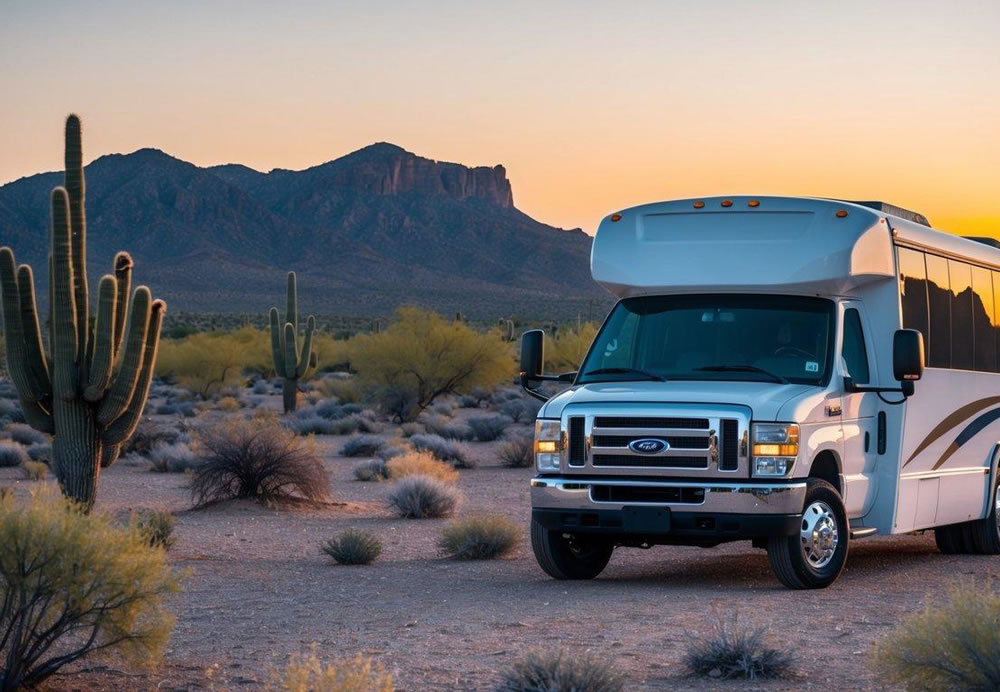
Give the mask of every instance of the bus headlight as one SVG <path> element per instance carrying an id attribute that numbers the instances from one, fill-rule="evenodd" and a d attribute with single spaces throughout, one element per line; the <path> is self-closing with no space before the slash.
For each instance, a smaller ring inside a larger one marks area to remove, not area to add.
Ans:
<path id="1" fill-rule="evenodd" d="M 752 427 L 752 440 L 753 474 L 757 476 L 787 476 L 790 472 L 798 454 L 799 428 L 798 424 L 784 423 L 755 423 Z"/>
<path id="2" fill-rule="evenodd" d="M 559 420 L 536 420 L 534 448 L 536 468 L 540 472 L 560 471 L 560 455 L 562 448 L 562 435 Z"/>

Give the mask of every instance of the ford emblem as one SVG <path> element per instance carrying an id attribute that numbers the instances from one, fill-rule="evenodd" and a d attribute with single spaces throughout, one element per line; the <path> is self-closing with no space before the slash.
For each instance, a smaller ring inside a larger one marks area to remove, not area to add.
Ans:
<path id="1" fill-rule="evenodd" d="M 629 449 L 638 454 L 642 454 L 647 455 L 660 453 L 669 449 L 668 443 L 664 440 L 652 438 L 644 438 L 631 441 L 628 445 Z"/>

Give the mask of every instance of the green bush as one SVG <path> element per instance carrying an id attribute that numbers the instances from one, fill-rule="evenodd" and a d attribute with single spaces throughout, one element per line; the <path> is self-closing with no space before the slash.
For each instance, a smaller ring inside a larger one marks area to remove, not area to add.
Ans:
<path id="1" fill-rule="evenodd" d="M 382 553 L 382 545 L 379 539 L 372 533 L 350 529 L 341 533 L 336 539 L 329 541 L 322 546 L 322 550 L 339 564 L 350 565 L 366 565 L 374 561 Z"/>
<path id="2" fill-rule="evenodd" d="M 0 499 L 0 590 L 3 594 L 3 607 L 0 611 L 0 640 L 2 647 L 0 689 L 10 690 L 37 686 L 64 666 L 83 659 L 112 654 L 134 663 L 148 663 L 158 661 L 174 624 L 164 605 L 165 596 L 178 590 L 177 580 L 167 565 L 164 552 L 149 546 L 146 537 L 132 527 L 119 528 L 100 513 L 83 514 L 53 491 L 40 490 L 26 503 L 17 503 L 11 498 Z"/>
<path id="3" fill-rule="evenodd" d="M 275 687 L 286 692 L 393 692 L 392 678 L 368 658 L 360 656 L 331 663 L 325 663 L 318 658 L 315 648 L 309 654 L 293 656 L 283 673 L 279 675 Z"/>
<path id="4" fill-rule="evenodd" d="M 874 667 L 886 682 L 899 684 L 909 689 L 932 690 L 1000 690 L 1000 597 L 989 587 L 966 584 L 952 587 L 947 602 L 938 606 L 929 606 L 921 612 L 908 617 L 892 632 L 880 640 L 875 646 Z"/>
<path id="5" fill-rule="evenodd" d="M 140 510 L 132 513 L 131 522 L 138 531 L 144 536 L 151 547 L 161 547 L 166 550 L 173 546 L 175 540 L 172 536 L 176 520 L 173 514 L 166 510 Z"/>
<path id="6" fill-rule="evenodd" d="M 608 663 L 594 655 L 588 654 L 570 656 L 563 652 L 538 652 L 527 654 L 504 673 L 497 692 L 620 692 L 625 689 L 624 677 Z"/>
<path id="7" fill-rule="evenodd" d="M 479 515 L 467 517 L 453 521 L 443 530 L 440 546 L 446 555 L 455 559 L 474 560 L 487 560 L 501 557 L 511 552 L 516 546 L 521 534 L 520 527 L 505 517 L 494 515 Z"/>
<path id="8" fill-rule="evenodd" d="M 239 384 L 244 372 L 267 372 L 272 371 L 270 338 L 266 332 L 249 327 L 229 332 L 196 333 L 179 340 L 165 340 L 161 342 L 156 363 L 156 374 L 204 397 L 208 396 L 224 388 Z"/>
<path id="9" fill-rule="evenodd" d="M 459 503 L 460 496 L 454 488 L 427 476 L 416 475 L 406 477 L 396 483 L 387 498 L 388 505 L 402 518 L 420 519 L 425 518 L 439 518 L 451 515 Z"/>
<path id="10" fill-rule="evenodd" d="M 724 618 L 718 618 L 707 635 L 693 639 L 685 655 L 685 663 L 693 675 L 724 679 L 740 679 L 753 680 L 785 677 L 790 672 L 793 661 L 791 653 L 769 646 L 766 641 L 767 630 L 763 627 L 747 628 L 739 623 L 737 615 Z"/>

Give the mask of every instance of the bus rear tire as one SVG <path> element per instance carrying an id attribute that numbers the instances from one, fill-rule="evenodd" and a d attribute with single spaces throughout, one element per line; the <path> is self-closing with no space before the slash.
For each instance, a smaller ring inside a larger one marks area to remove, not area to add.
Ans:
<path id="1" fill-rule="evenodd" d="M 1000 497 L 995 484 L 992 495 L 993 501 L 990 511 L 985 518 L 973 521 L 968 523 L 968 531 L 975 554 L 994 555 L 1000 554 L 1000 508 L 998 504 Z"/>
<path id="2" fill-rule="evenodd" d="M 849 528 L 842 500 L 835 488 L 825 481 L 811 478 L 807 482 L 806 496 L 799 531 L 791 536 L 772 536 L 769 540 L 767 550 L 770 564 L 775 575 L 782 584 L 791 589 L 809 589 L 824 588 L 832 584 L 839 576 L 845 564 L 848 552 Z"/>
<path id="3" fill-rule="evenodd" d="M 961 533 L 955 529 L 960 529 L 962 525 L 949 525 L 934 528 L 936 546 L 942 554 L 960 554 L 965 552 L 965 548 Z"/>
<path id="4" fill-rule="evenodd" d="M 531 541 L 534 554 L 539 565 L 549 576 L 561 580 L 581 580 L 592 579 L 600 574 L 608 563 L 615 546 L 610 542 L 601 539 L 574 536 L 570 538 L 562 532 L 549 530 L 533 519 L 531 525 Z"/>

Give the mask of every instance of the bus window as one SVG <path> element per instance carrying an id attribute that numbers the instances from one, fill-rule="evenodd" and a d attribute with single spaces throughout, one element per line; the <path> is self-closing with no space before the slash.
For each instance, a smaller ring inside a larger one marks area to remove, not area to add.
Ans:
<path id="1" fill-rule="evenodd" d="M 951 300 L 949 288 L 948 261 L 938 256 L 926 254 L 929 313 L 929 340 L 927 362 L 930 367 L 951 368 Z"/>
<path id="2" fill-rule="evenodd" d="M 951 325 L 952 329 L 951 346 L 952 357 L 950 366 L 956 369 L 973 370 L 974 365 L 973 297 L 971 268 L 969 264 L 954 260 L 948 260 L 951 304 Z"/>
<path id="3" fill-rule="evenodd" d="M 847 367 L 848 374 L 853 380 L 855 384 L 867 384 L 870 380 L 869 366 L 860 316 L 858 310 L 851 308 L 844 313 L 844 330 L 842 354 Z"/>
<path id="4" fill-rule="evenodd" d="M 978 267 L 972 267 L 972 285 L 974 293 L 973 302 L 973 316 L 975 347 L 975 367 L 976 371 L 997 372 L 994 302 L 992 276 L 992 272 L 986 268 Z"/>
<path id="5" fill-rule="evenodd" d="M 923 252 L 906 248 L 898 248 L 898 257 L 902 314 L 902 324 L 904 328 L 919 330 L 923 335 L 926 344 L 930 344 L 930 337 L 928 327 L 928 301 L 927 274 Z"/>

